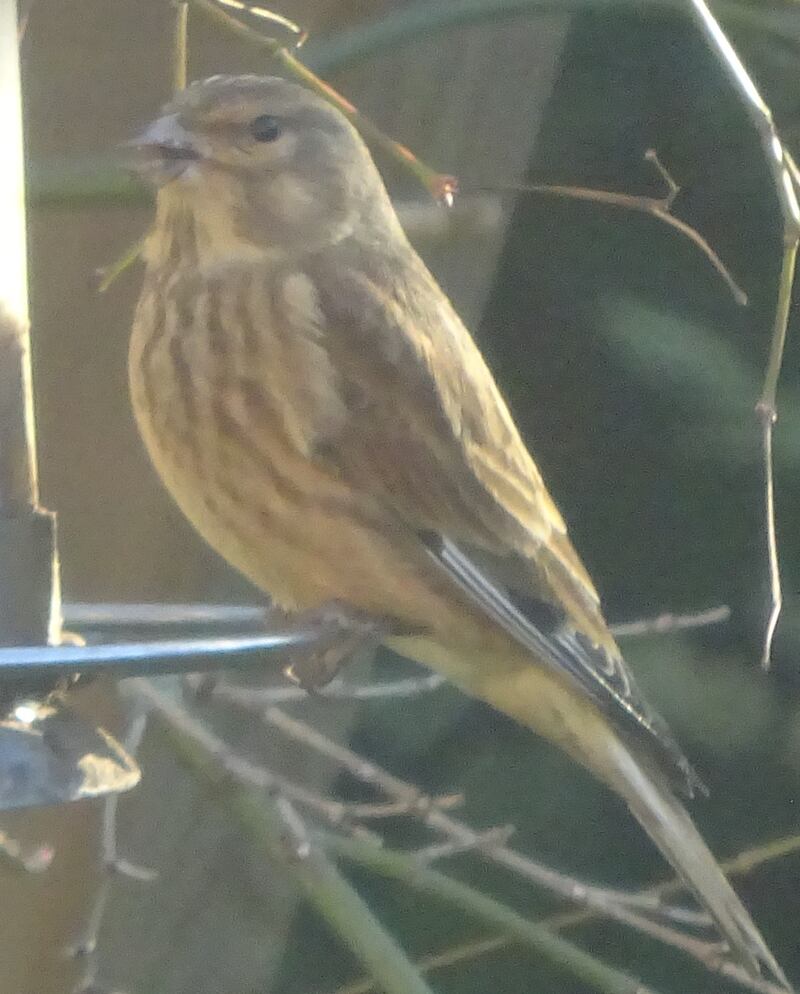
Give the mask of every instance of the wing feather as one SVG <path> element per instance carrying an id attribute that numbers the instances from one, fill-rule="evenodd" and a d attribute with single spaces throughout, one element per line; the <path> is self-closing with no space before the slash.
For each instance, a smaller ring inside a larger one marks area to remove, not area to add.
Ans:
<path id="1" fill-rule="evenodd" d="M 538 663 L 549 666 L 593 698 L 620 727 L 643 737 L 686 793 L 702 786 L 663 722 L 643 701 L 603 618 L 596 589 L 568 538 L 566 527 L 475 344 L 430 274 L 409 248 L 409 254 L 370 278 L 369 265 L 376 265 L 374 257 L 358 259 L 352 267 L 322 257 L 307 271 L 318 292 L 325 323 L 322 338 L 352 412 L 347 436 L 326 438 L 320 448 L 352 486 L 380 499 L 401 523 L 416 532 L 432 557 L 484 613 L 530 651 Z"/>

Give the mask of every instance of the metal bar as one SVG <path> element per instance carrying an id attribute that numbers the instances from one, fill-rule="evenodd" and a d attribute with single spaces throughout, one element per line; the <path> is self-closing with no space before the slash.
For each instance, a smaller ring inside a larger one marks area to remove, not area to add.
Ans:
<path id="1" fill-rule="evenodd" d="M 217 670 L 232 667 L 257 665 L 260 654 L 307 646 L 319 638 L 319 632 L 309 631 L 278 632 L 259 635 L 222 638 L 147 641 L 81 646 L 21 646 L 0 649 L 0 681 L 24 678 L 26 683 L 79 673 L 84 676 L 105 674 L 118 678 L 133 676 L 148 676 Z"/>
<path id="2" fill-rule="evenodd" d="M 257 624 L 263 627 L 266 619 L 267 605 L 239 605 L 192 603 L 78 603 L 63 603 L 64 624 L 68 627 L 80 629 L 121 627 L 158 626 L 211 625 L 229 626 Z"/>

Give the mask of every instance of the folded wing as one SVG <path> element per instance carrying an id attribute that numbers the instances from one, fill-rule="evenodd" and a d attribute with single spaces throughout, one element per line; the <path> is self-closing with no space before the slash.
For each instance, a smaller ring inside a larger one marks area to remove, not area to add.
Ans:
<path id="1" fill-rule="evenodd" d="M 623 732 L 639 737 L 681 790 L 689 796 L 702 785 L 663 722 L 642 699 L 603 618 L 596 591 L 567 536 L 566 527 L 518 433 L 509 412 L 477 348 L 450 305 L 419 260 L 412 254 L 399 265 L 386 266 L 379 286 L 365 271 L 365 260 L 351 267 L 320 259 L 307 273 L 319 296 L 319 313 L 325 317 L 322 337 L 352 418 L 346 432 L 322 440 L 321 456 L 354 487 L 380 499 L 405 528 L 412 529 L 437 563 L 485 614 L 531 652 L 532 662 L 552 668 L 593 699 Z"/>

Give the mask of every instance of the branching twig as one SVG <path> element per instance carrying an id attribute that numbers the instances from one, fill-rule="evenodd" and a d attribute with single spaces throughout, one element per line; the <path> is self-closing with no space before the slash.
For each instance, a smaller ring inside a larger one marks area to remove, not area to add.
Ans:
<path id="1" fill-rule="evenodd" d="M 397 880 L 429 896 L 452 903 L 471 916 L 490 923 L 508 933 L 518 942 L 528 946 L 551 961 L 568 968 L 597 990 L 617 994 L 653 994 L 652 990 L 629 975 L 615 970 L 557 936 L 539 923 L 526 919 L 502 903 L 480 891 L 427 867 L 420 867 L 419 861 L 414 857 L 360 840 L 331 835 L 324 835 L 326 848 L 383 876 Z"/>
<path id="2" fill-rule="evenodd" d="M 476 847 L 471 843 L 451 841 L 431 845 L 415 851 L 413 855 L 418 862 L 427 865 L 435 861 L 450 858 L 457 855 L 474 851 Z M 507 825 L 489 829 L 479 834 L 480 844 L 484 846 L 498 844 L 503 845 L 507 843 L 515 832 L 514 826 Z"/>
<path id="3" fill-rule="evenodd" d="M 739 95 L 760 139 L 771 174 L 783 221 L 783 255 L 772 338 L 762 392 L 756 407 L 762 430 L 765 483 L 765 523 L 771 602 L 764 638 L 761 663 L 766 670 L 770 665 L 772 642 L 782 606 L 782 595 L 775 522 L 772 438 L 774 425 L 777 418 L 776 394 L 784 350 L 800 234 L 800 213 L 795 186 L 795 165 L 784 149 L 775 127 L 771 111 L 762 98 L 749 74 L 704 0 L 691 0 L 693 13 L 708 43 Z"/>
<path id="4" fill-rule="evenodd" d="M 363 783 L 384 793 L 398 804 L 403 813 L 416 817 L 428 827 L 443 834 L 452 853 L 467 851 L 477 852 L 513 873 L 569 900 L 593 909 L 685 952 L 707 965 L 716 946 L 684 934 L 664 923 L 670 919 L 685 921 L 686 915 L 682 908 L 675 914 L 653 899 L 592 886 L 542 865 L 508 847 L 505 838 L 495 833 L 480 832 L 447 814 L 439 802 L 343 745 L 334 742 L 307 723 L 289 716 L 274 706 L 265 710 L 253 705 L 247 694 L 237 695 L 234 687 L 211 687 L 209 692 L 212 697 L 261 714 L 268 724 L 332 760 Z M 217 750 L 218 758 L 245 781 L 265 786 L 269 783 L 261 767 L 255 776 L 249 762 L 233 756 L 226 745 L 206 730 L 205 747 Z M 317 806 L 317 812 L 334 825 L 329 804 Z M 293 796 L 305 789 L 290 785 Z M 439 851 L 434 854 L 441 859 L 447 852 Z"/>
<path id="5" fill-rule="evenodd" d="M 667 186 L 667 195 L 661 198 L 638 196 L 609 191 L 572 186 L 545 184 L 514 184 L 504 188 L 519 191 L 587 201 L 647 214 L 674 229 L 694 244 L 708 260 L 727 285 L 737 304 L 746 305 L 748 300 L 747 295 L 734 278 L 719 256 L 704 237 L 693 227 L 673 214 L 672 205 L 681 189 L 659 160 L 656 151 L 651 149 L 644 154 L 646 159 L 652 162 Z"/>
<path id="6" fill-rule="evenodd" d="M 673 928 L 663 922 L 672 916 L 661 914 L 661 904 L 642 906 L 639 894 L 633 896 L 588 885 L 544 866 L 503 844 L 487 843 L 480 833 L 442 811 L 425 808 L 423 795 L 412 785 L 394 776 L 341 744 L 333 743 L 311 726 L 273 707 L 263 712 L 266 722 L 338 763 L 350 773 L 364 782 L 382 788 L 389 796 L 407 798 L 411 805 L 417 799 L 418 818 L 429 827 L 441 832 L 449 839 L 467 846 L 504 868 L 600 915 L 613 919 L 685 953 L 710 970 L 724 975 L 753 990 L 774 991 L 783 989 L 766 981 L 753 981 L 745 971 L 728 960 L 719 944 L 702 941 Z M 647 916 L 654 912 L 661 922 Z"/>
<path id="7" fill-rule="evenodd" d="M 374 977 L 386 994 L 432 994 L 431 990 L 389 934 L 383 930 L 366 905 L 319 848 L 311 843 L 301 820 L 286 798 L 277 797 L 238 780 L 221 761 L 207 730 L 145 679 L 131 680 L 131 688 L 155 711 L 175 751 L 193 770 L 214 787 L 227 812 L 232 813 L 246 832 L 269 856 L 290 873 L 320 913 Z"/>
<path id="8" fill-rule="evenodd" d="M 188 4 L 192 3 L 218 24 L 254 44 L 275 59 L 286 72 L 335 106 L 358 128 L 365 138 L 384 150 L 411 172 L 436 200 L 452 206 L 458 185 L 455 177 L 439 173 L 421 160 L 408 148 L 390 138 L 369 119 L 358 112 L 357 108 L 296 58 L 284 43 L 273 37 L 261 34 L 221 8 L 220 3 L 238 10 L 245 10 L 282 27 L 296 35 L 294 48 L 298 48 L 305 41 L 307 34 L 293 22 L 264 8 L 249 5 L 237 0 L 177 0 L 176 24 L 173 47 L 173 86 L 176 91 L 186 87 L 187 60 L 187 28 Z M 140 256 L 143 239 L 125 251 L 121 257 L 105 269 L 99 289 L 104 292 L 118 276 Z"/>
<path id="9" fill-rule="evenodd" d="M 220 8 L 215 0 L 189 0 L 216 23 L 264 51 L 274 58 L 290 76 L 301 82 L 340 110 L 358 129 L 366 139 L 382 149 L 412 173 L 435 199 L 451 205 L 458 187 L 456 177 L 439 173 L 421 160 L 405 146 L 393 140 L 367 118 L 359 113 L 356 107 L 307 67 L 278 39 L 260 33 Z"/>
<path id="10" fill-rule="evenodd" d="M 344 802 L 331 799 L 259 764 L 254 763 L 236 754 L 225 741 L 206 728 L 199 726 L 194 736 L 202 741 L 203 747 L 214 756 L 216 762 L 242 784 L 261 790 L 280 794 L 293 803 L 312 813 L 334 828 L 363 832 L 363 828 L 355 823 L 359 821 L 396 817 L 413 813 L 416 805 L 407 799 L 395 799 L 373 803 L 353 802 Z M 439 797 L 426 799 L 426 803 L 437 810 L 447 810 L 463 802 L 461 795 L 446 795 Z M 187 678 L 187 685 L 194 690 L 200 689 L 202 678 Z M 238 688 L 226 688 L 234 692 Z"/>
<path id="11" fill-rule="evenodd" d="M 276 707 L 270 707 L 263 712 L 264 721 L 284 734 L 329 758 L 362 782 L 383 791 L 387 796 L 406 803 L 410 813 L 417 817 L 428 827 L 442 834 L 461 849 L 477 852 L 520 877 L 545 888 L 572 902 L 584 905 L 673 945 L 686 937 L 679 933 L 638 913 L 628 902 L 626 894 L 592 886 L 547 867 L 512 849 L 497 839 L 492 839 L 443 811 L 413 785 L 397 777 L 342 744 L 333 742 L 306 722 L 288 715 Z"/>
<path id="12" fill-rule="evenodd" d="M 74 994 L 99 990 L 97 983 L 97 943 L 111 889 L 112 881 L 115 876 L 124 876 L 142 882 L 149 883 L 156 879 L 156 873 L 148 868 L 139 866 L 119 857 L 117 846 L 117 814 L 119 795 L 111 792 L 103 802 L 99 864 L 101 879 L 85 925 L 79 938 L 72 943 L 68 950 L 71 957 L 83 963 L 82 975 L 74 989 Z M 130 754 L 135 754 L 145 730 L 146 716 L 137 709 L 130 720 L 122 743 Z"/>
<path id="13" fill-rule="evenodd" d="M 393 941 L 381 930 L 366 907 L 315 845 L 313 838 L 285 797 L 272 798 L 264 791 L 255 794 L 249 782 L 241 780 L 228 760 L 221 764 L 217 738 L 145 680 L 130 681 L 166 723 L 166 731 L 177 752 L 192 769 L 215 787 L 228 811 L 232 812 L 250 837 L 263 844 L 270 855 L 293 872 L 312 901 L 366 965 L 372 968 L 386 992 L 404 994 L 429 990 L 416 973 L 409 977 L 410 965 Z M 498 901 L 422 865 L 414 855 L 396 854 L 369 840 L 352 838 L 355 845 L 349 848 L 343 835 L 326 835 L 325 847 L 439 898 L 455 903 L 467 913 L 503 928 L 542 955 L 607 994 L 654 994 L 633 978 L 609 966 L 534 922 L 529 922 Z"/>
<path id="14" fill-rule="evenodd" d="M 516 941 L 509 935 L 493 935 L 454 945 L 440 952 L 423 957 L 417 963 L 418 968 L 426 973 L 463 963 L 505 949 Z M 744 875 L 774 860 L 800 853 L 800 835 L 795 835 L 750 848 L 720 864 L 728 877 Z M 584 909 L 555 914 L 544 919 L 543 924 L 556 931 L 586 924 L 600 916 L 598 911 Z M 652 900 L 659 900 L 684 889 L 683 883 L 675 878 L 656 885 L 640 893 L 642 897 L 648 897 Z M 746 987 L 767 994 L 785 994 L 785 989 L 766 981 L 758 982 L 748 977 L 731 977 Z M 337 988 L 334 994 L 370 994 L 375 988 L 367 979 Z"/>

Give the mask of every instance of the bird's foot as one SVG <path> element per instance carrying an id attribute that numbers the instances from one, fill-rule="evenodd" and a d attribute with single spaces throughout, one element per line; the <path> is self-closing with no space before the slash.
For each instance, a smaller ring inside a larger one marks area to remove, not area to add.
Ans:
<path id="1" fill-rule="evenodd" d="M 291 625 L 314 633 L 314 640 L 308 646 L 291 651 L 284 673 L 289 679 L 311 693 L 319 690 L 331 682 L 346 665 L 365 652 L 376 649 L 389 631 L 389 626 L 384 620 L 371 617 L 353 608 L 334 601 L 310 610 L 288 615 Z"/>

